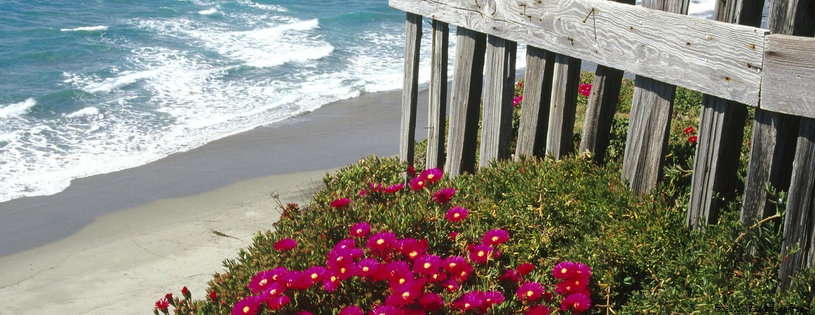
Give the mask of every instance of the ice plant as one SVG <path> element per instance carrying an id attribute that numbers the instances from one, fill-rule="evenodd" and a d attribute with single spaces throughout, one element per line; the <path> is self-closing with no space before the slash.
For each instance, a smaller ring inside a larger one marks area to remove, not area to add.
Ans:
<path id="1" fill-rule="evenodd" d="M 426 180 L 422 177 L 415 177 L 409 182 L 409 186 L 411 190 L 416 191 L 423 189 L 426 185 Z"/>
<path id="2" fill-rule="evenodd" d="M 691 144 L 695 144 L 698 140 L 698 136 L 694 136 L 696 135 L 688 137 L 688 142 L 693 143 Z"/>
<path id="3" fill-rule="evenodd" d="M 590 84 L 580 84 L 579 87 L 579 94 L 587 97 L 589 96 L 592 88 L 592 85 Z"/>
<path id="4" fill-rule="evenodd" d="M 463 311 L 473 310 L 481 307 L 484 301 L 482 292 L 476 291 L 472 291 L 466 293 L 457 299 L 453 302 L 453 306 Z"/>
<path id="5" fill-rule="evenodd" d="M 366 244 L 367 248 L 373 251 L 377 251 L 379 254 L 383 254 L 387 252 L 390 248 L 397 241 L 395 234 L 388 232 L 382 232 L 375 234 L 369 238 Z"/>
<path id="6" fill-rule="evenodd" d="M 507 268 L 504 273 L 504 274 L 499 277 L 498 280 L 505 280 L 513 282 L 519 282 L 521 278 L 520 277 L 518 273 L 517 274 L 515 270 Z"/>
<path id="7" fill-rule="evenodd" d="M 437 168 L 431 168 L 433 169 L 428 169 L 422 172 L 420 176 L 422 178 L 429 184 L 433 184 L 438 181 L 443 177 L 443 171 Z"/>
<path id="8" fill-rule="evenodd" d="M 253 294 L 256 294 L 265 290 L 277 281 L 272 279 L 277 275 L 280 276 L 273 270 L 266 270 L 258 273 L 249 281 L 248 287 Z"/>
<path id="9" fill-rule="evenodd" d="M 255 296 L 251 296 L 243 299 L 235 304 L 233 308 L 232 315 L 251 315 L 255 314 L 263 301 L 262 301 L 261 297 Z"/>
<path id="10" fill-rule="evenodd" d="M 497 291 L 490 291 L 486 292 L 483 292 L 482 296 L 483 300 L 482 309 L 485 310 L 495 305 L 501 304 L 505 300 L 504 296 L 501 292 Z"/>
<path id="11" fill-rule="evenodd" d="M 365 222 L 360 222 L 355 224 L 350 227 L 350 235 L 356 237 L 365 237 L 369 233 L 371 228 L 369 223 Z"/>
<path id="12" fill-rule="evenodd" d="M 513 100 L 513 106 L 515 107 L 522 102 L 523 98 L 523 96 L 521 95 L 516 97 Z"/>
<path id="13" fill-rule="evenodd" d="M 458 206 L 448 210 L 448 211 L 445 216 L 446 219 L 451 222 L 460 222 L 467 218 L 469 214 L 469 212 L 466 208 Z"/>
<path id="14" fill-rule="evenodd" d="M 443 188 L 439 190 L 438 190 L 433 196 L 434 201 L 441 204 L 445 204 L 446 203 L 455 195 L 456 191 L 454 188 Z"/>
<path id="15" fill-rule="evenodd" d="M 527 262 L 519 265 L 516 268 L 517 273 L 521 275 L 527 275 L 533 271 L 535 266 L 531 263 Z"/>
<path id="16" fill-rule="evenodd" d="M 276 250 L 281 251 L 285 251 L 290 250 L 297 246 L 297 242 L 293 239 L 289 238 L 285 238 L 278 241 L 273 244 L 273 248 Z"/>
<path id="17" fill-rule="evenodd" d="M 529 301 L 533 302 L 537 300 L 542 296 L 544 292 L 544 287 L 540 283 L 534 282 L 526 282 L 520 286 L 516 292 L 516 295 L 520 301 Z"/>
<path id="18" fill-rule="evenodd" d="M 548 315 L 552 314 L 552 310 L 546 306 L 540 305 L 539 306 L 535 306 L 530 308 L 524 312 L 524 315 Z"/>
<path id="19" fill-rule="evenodd" d="M 216 301 L 217 299 L 217 295 L 216 291 L 212 291 L 209 293 L 209 297 L 212 301 Z"/>
<path id="20" fill-rule="evenodd" d="M 694 127 L 690 126 L 683 130 L 683 134 L 686 135 L 690 135 L 694 133 L 695 133 L 695 131 Z"/>
<path id="21" fill-rule="evenodd" d="M 430 292 L 426 292 L 419 297 L 418 302 L 421 307 L 425 310 L 430 311 L 434 311 L 439 309 L 444 306 L 444 302 L 441 296 L 435 293 Z"/>
<path id="22" fill-rule="evenodd" d="M 163 312 L 167 310 L 169 306 L 169 302 L 167 298 L 166 297 L 158 300 L 155 304 L 156 308 L 162 311 Z"/>
<path id="23" fill-rule="evenodd" d="M 492 246 L 503 244 L 509 240 L 509 233 L 502 229 L 494 229 L 485 233 L 485 234 L 482 238 L 482 244 Z"/>
<path id="24" fill-rule="evenodd" d="M 576 273 L 578 267 L 576 263 L 568 261 L 564 261 L 559 263 L 554 266 L 552 273 L 554 278 L 559 279 L 565 279 L 570 277 Z"/>
<path id="25" fill-rule="evenodd" d="M 491 246 L 482 244 L 474 246 L 473 250 L 469 252 L 468 258 L 473 262 L 479 264 L 483 264 L 494 258 L 499 256 L 499 253 Z"/>
<path id="26" fill-rule="evenodd" d="M 566 310 L 571 309 L 576 312 L 580 312 L 588 310 L 591 306 L 591 301 L 589 296 L 583 293 L 577 293 L 566 296 L 561 304 L 561 310 Z"/>
<path id="27" fill-rule="evenodd" d="M 400 184 L 394 184 L 384 188 L 384 191 L 387 193 L 394 193 L 399 191 L 403 189 L 405 185 L 402 183 L 398 183 Z"/>
<path id="28" fill-rule="evenodd" d="M 427 239 L 418 240 L 411 238 L 400 240 L 396 243 L 399 250 L 408 260 L 413 261 L 420 257 L 422 255 L 428 250 Z"/>
<path id="29" fill-rule="evenodd" d="M 337 208 L 341 208 L 347 205 L 351 202 L 350 198 L 339 198 L 334 200 L 330 203 L 331 208 L 332 207 Z"/>
<path id="30" fill-rule="evenodd" d="M 364 310 L 358 306 L 354 305 L 353 305 L 343 308 L 339 313 L 339 315 L 364 315 Z"/>

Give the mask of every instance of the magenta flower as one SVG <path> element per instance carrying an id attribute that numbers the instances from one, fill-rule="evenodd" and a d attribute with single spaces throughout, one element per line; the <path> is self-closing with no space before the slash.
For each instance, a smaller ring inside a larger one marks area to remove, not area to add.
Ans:
<path id="1" fill-rule="evenodd" d="M 340 311 L 338 315 L 364 315 L 364 310 L 358 306 L 354 305 L 352 305 L 344 308 Z"/>
<path id="2" fill-rule="evenodd" d="M 454 188 L 443 188 L 434 193 L 433 197 L 434 201 L 440 204 L 444 204 L 451 200 L 454 195 L 455 195 L 456 191 Z"/>
<path id="3" fill-rule="evenodd" d="M 457 256 L 452 256 L 445 259 L 444 262 L 443 268 L 449 272 L 452 277 L 460 281 L 465 281 L 473 271 L 473 267 L 463 257 Z"/>
<path id="4" fill-rule="evenodd" d="M 383 305 L 381 306 L 376 307 L 368 313 L 371 315 L 404 315 L 404 313 L 400 308 L 390 305 Z"/>
<path id="5" fill-rule="evenodd" d="M 335 251 L 340 250 L 349 249 L 347 250 L 354 249 L 356 246 L 356 241 L 352 238 L 346 238 L 339 241 L 338 241 L 333 250 Z"/>
<path id="6" fill-rule="evenodd" d="M 233 308 L 232 315 L 252 315 L 256 313 L 262 302 L 260 297 L 253 296 L 249 296 L 236 303 Z"/>
<path id="7" fill-rule="evenodd" d="M 406 171 L 409 176 L 414 177 L 418 174 L 417 173 L 413 165 L 409 165 L 411 166 L 408 166 L 407 171 Z"/>
<path id="8" fill-rule="evenodd" d="M 549 308 L 545 306 L 539 305 L 540 306 L 535 306 L 530 308 L 524 312 L 524 315 L 548 315 L 552 314 L 552 310 Z"/>
<path id="9" fill-rule="evenodd" d="M 447 273 L 440 270 L 439 270 L 427 275 L 427 280 L 431 283 L 436 283 L 444 281 L 448 278 Z"/>
<path id="10" fill-rule="evenodd" d="M 513 282 L 519 282 L 520 278 L 518 274 L 517 274 L 515 270 L 507 268 L 504 274 L 498 278 L 499 281 L 504 280 L 510 281 Z"/>
<path id="11" fill-rule="evenodd" d="M 577 293 L 566 296 L 561 304 L 561 310 L 566 310 L 571 309 L 575 312 L 580 312 L 588 310 L 591 306 L 591 301 L 589 296 L 583 293 Z"/>
<path id="12" fill-rule="evenodd" d="M 565 279 L 570 277 L 576 273 L 578 267 L 576 263 L 568 261 L 564 261 L 555 265 L 552 272 L 554 278 L 559 279 Z"/>
<path id="13" fill-rule="evenodd" d="M 447 279 L 441 283 L 441 286 L 447 290 L 448 292 L 452 292 L 458 290 L 459 288 L 459 284 L 453 279 Z"/>
<path id="14" fill-rule="evenodd" d="M 273 244 L 273 248 L 279 251 L 285 251 L 290 250 L 297 246 L 297 242 L 293 239 L 289 238 L 285 238 L 278 241 Z"/>
<path id="15" fill-rule="evenodd" d="M 267 307 L 271 310 L 277 310 L 283 307 L 290 302 L 290 298 L 286 295 L 278 295 L 280 296 L 275 296 L 267 298 L 266 301 Z"/>
<path id="16" fill-rule="evenodd" d="M 416 191 L 423 189 L 426 185 L 426 180 L 422 177 L 415 177 L 409 182 L 409 186 L 411 190 Z"/>
<path id="17" fill-rule="evenodd" d="M 579 94 L 587 97 L 589 96 L 592 88 L 592 85 L 590 84 L 580 84 L 579 87 Z"/>
<path id="18" fill-rule="evenodd" d="M 328 271 L 326 275 L 322 281 L 323 282 L 323 286 L 325 290 L 330 292 L 334 292 L 336 289 L 341 283 L 339 278 L 330 271 Z"/>
<path id="19" fill-rule="evenodd" d="M 275 282 L 265 288 L 261 295 L 262 297 L 266 298 L 283 294 L 286 290 L 287 289 L 285 283 L 277 282 Z"/>
<path id="20" fill-rule="evenodd" d="M 588 282 L 588 278 L 584 278 L 576 275 L 563 280 L 557 284 L 555 291 L 560 294 L 563 295 L 574 293 L 582 291 L 587 287 Z"/>
<path id="21" fill-rule="evenodd" d="M 474 246 L 472 252 L 471 250 L 468 257 L 473 263 L 481 264 L 485 263 L 489 260 L 493 259 L 499 256 L 499 252 L 491 246 L 481 244 Z"/>
<path id="22" fill-rule="evenodd" d="M 339 208 L 343 207 L 347 205 L 351 202 L 350 198 L 340 198 L 333 200 L 330 204 L 330 206 L 335 208 Z"/>
<path id="23" fill-rule="evenodd" d="M 285 283 L 286 287 L 291 288 L 297 290 L 302 290 L 307 288 L 311 286 L 313 282 L 309 274 L 304 272 L 296 271 L 290 271 L 284 275 L 280 277 L 280 282 Z"/>
<path id="24" fill-rule="evenodd" d="M 688 137 L 688 142 L 693 143 L 691 144 L 695 144 L 698 140 L 698 136 L 694 136 L 696 135 Z"/>
<path id="25" fill-rule="evenodd" d="M 390 232 L 380 232 L 375 234 L 368 239 L 366 246 L 369 250 L 377 251 L 384 254 L 395 244 L 397 240 L 396 235 Z"/>
<path id="26" fill-rule="evenodd" d="M 446 219 L 451 222 L 460 222 L 467 218 L 469 213 L 467 209 L 463 207 L 455 207 L 449 210 L 448 210 L 445 216 Z"/>
<path id="27" fill-rule="evenodd" d="M 694 127 L 690 126 L 683 130 L 683 134 L 686 135 L 690 135 L 694 133 L 696 131 Z"/>
<path id="28" fill-rule="evenodd" d="M 402 183 L 398 183 L 400 184 L 394 184 L 384 188 L 384 191 L 387 193 L 394 193 L 399 191 L 403 189 L 405 185 Z"/>
<path id="29" fill-rule="evenodd" d="M 312 283 L 316 283 L 323 280 L 323 279 L 327 273 L 327 269 L 323 267 L 319 266 L 315 266 L 308 268 L 304 273 L 311 279 Z"/>
<path id="30" fill-rule="evenodd" d="M 372 258 L 364 258 L 358 262 L 357 267 L 357 275 L 360 276 L 370 278 L 374 278 L 380 268 L 379 262 Z"/>
<path id="31" fill-rule="evenodd" d="M 509 239 L 509 233 L 502 229 L 494 229 L 485 233 L 485 234 L 482 238 L 482 244 L 491 246 L 495 246 L 507 242 Z"/>
<path id="32" fill-rule="evenodd" d="M 409 260 L 413 261 L 422 255 L 428 250 L 427 239 L 418 240 L 411 238 L 408 238 L 397 241 L 397 247 L 402 254 L 406 256 Z"/>
<path id="33" fill-rule="evenodd" d="M 486 291 L 488 292 L 483 292 L 482 296 L 483 300 L 482 308 L 485 310 L 495 305 L 501 304 L 505 300 L 504 296 L 501 292 L 497 291 Z"/>
<path id="34" fill-rule="evenodd" d="M 581 263 L 575 263 L 576 266 L 575 275 L 578 276 L 585 278 L 587 280 L 591 277 L 592 273 L 592 271 L 590 267 Z"/>
<path id="35" fill-rule="evenodd" d="M 529 301 L 533 302 L 537 300 L 542 296 L 545 291 L 543 286 L 539 283 L 535 282 L 526 282 L 520 286 L 516 292 L 516 295 L 520 301 Z"/>
<path id="36" fill-rule="evenodd" d="M 428 184 L 433 184 L 438 181 L 442 179 L 443 175 L 443 171 L 437 168 L 431 168 L 433 169 L 428 169 L 422 172 L 420 176 L 426 180 Z"/>
<path id="37" fill-rule="evenodd" d="M 523 96 L 521 94 L 513 99 L 513 107 L 517 107 L 522 101 L 523 100 Z"/>
<path id="38" fill-rule="evenodd" d="M 438 272 L 439 268 L 442 266 L 442 262 L 441 258 L 435 255 L 423 255 L 415 260 L 413 266 L 413 270 L 420 274 L 425 275 L 432 275 Z"/>
<path id="39" fill-rule="evenodd" d="M 366 196 L 367 194 L 366 190 L 364 189 L 360 189 L 359 193 L 359 197 L 362 198 Z"/>
<path id="40" fill-rule="evenodd" d="M 158 300 L 155 304 L 156 308 L 162 311 L 166 311 L 168 308 L 170 304 L 167 298 L 166 297 Z"/>
<path id="41" fill-rule="evenodd" d="M 367 236 L 370 231 L 371 228 L 369 223 L 365 222 L 360 222 L 355 224 L 350 227 L 350 235 L 356 237 L 363 237 Z"/>
<path id="42" fill-rule="evenodd" d="M 276 278 L 283 274 L 279 273 L 274 270 L 266 270 L 258 273 L 249 281 L 248 287 L 251 293 L 256 294 L 264 290 L 271 285 L 276 282 Z"/>
<path id="43" fill-rule="evenodd" d="M 392 293 L 386 300 L 386 304 L 391 305 L 400 306 L 404 306 L 413 303 L 422 293 L 425 282 L 424 280 L 417 280 L 413 281 L 410 281 L 403 284 L 391 287 Z"/>
<path id="44" fill-rule="evenodd" d="M 482 292 L 476 291 L 472 291 L 466 293 L 457 299 L 453 302 L 453 306 L 463 311 L 473 310 L 478 308 L 482 305 L 484 301 L 483 299 Z"/>
<path id="45" fill-rule="evenodd" d="M 455 241 L 459 233 L 454 231 L 448 234 L 448 236 L 451 240 Z"/>
<path id="46" fill-rule="evenodd" d="M 294 314 L 296 315 L 313 315 L 313 313 L 306 311 L 300 311 L 296 313 Z"/>
<path id="47" fill-rule="evenodd" d="M 419 305 L 425 310 L 430 311 L 434 311 L 439 309 L 444 306 L 444 302 L 441 296 L 435 293 L 428 292 L 421 295 L 418 300 Z"/>
<path id="48" fill-rule="evenodd" d="M 521 264 L 516 267 L 516 271 L 521 275 L 527 275 L 533 271 L 535 266 L 531 263 L 527 262 L 522 264 Z"/>

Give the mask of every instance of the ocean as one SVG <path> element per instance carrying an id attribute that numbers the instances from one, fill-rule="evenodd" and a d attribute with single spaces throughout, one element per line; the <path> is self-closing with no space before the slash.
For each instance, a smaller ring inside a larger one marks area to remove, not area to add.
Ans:
<path id="1" fill-rule="evenodd" d="M 54 194 L 70 186 L 70 180 L 135 167 L 232 135 L 314 110 L 332 102 L 374 92 L 400 89 L 402 85 L 405 13 L 388 7 L 386 0 L 320 1 L 265 0 L 80 0 L 65 2 L 46 0 L 0 0 L 0 191 L 0 202 L 22 197 Z M 709 19 L 714 0 L 693 1 L 690 14 Z M 424 36 L 420 82 L 426 84 L 429 79 L 429 36 Z M 518 67 L 524 67 L 524 47 L 520 45 Z"/>

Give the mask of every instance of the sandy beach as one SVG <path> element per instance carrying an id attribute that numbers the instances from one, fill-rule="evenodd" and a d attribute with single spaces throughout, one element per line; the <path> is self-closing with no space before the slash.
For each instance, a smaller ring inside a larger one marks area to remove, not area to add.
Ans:
<path id="1" fill-rule="evenodd" d="M 313 112 L 223 139 L 137 168 L 76 180 L 63 192 L 49 196 L 16 199 L 0 205 L 0 294 L 5 299 L 0 314 L 150 314 L 155 301 L 171 291 L 178 295 L 184 285 L 190 289 L 194 298 L 203 298 L 210 275 L 223 270 L 222 261 L 235 256 L 238 250 L 251 244 L 252 237 L 260 231 L 267 231 L 278 218 L 275 194 L 284 202 L 306 203 L 326 174 L 369 155 L 394 156 L 398 151 L 400 92 L 373 93 L 327 105 Z M 425 137 L 422 126 L 426 125 L 426 93 L 420 96 L 417 138 Z M 219 237 L 213 230 L 227 235 Z"/>

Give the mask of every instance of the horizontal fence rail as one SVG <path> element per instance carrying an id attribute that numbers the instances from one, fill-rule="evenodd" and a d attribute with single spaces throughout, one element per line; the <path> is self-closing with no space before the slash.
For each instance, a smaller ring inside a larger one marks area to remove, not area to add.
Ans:
<path id="1" fill-rule="evenodd" d="M 720 200 L 733 200 L 737 189 L 739 158 L 748 106 L 755 108 L 751 149 L 740 222 L 749 226 L 774 214 L 764 189 L 765 185 L 789 191 L 781 255 L 788 256 L 779 267 L 779 289 L 785 290 L 798 269 L 815 265 L 815 99 L 815 21 L 805 10 L 815 5 L 815 0 L 777 0 L 771 3 L 768 29 L 759 28 L 764 0 L 721 0 L 716 3 L 715 21 L 686 16 L 689 0 L 643 0 L 643 7 L 632 6 L 634 1 L 560 0 L 389 0 L 390 6 L 407 12 L 401 158 L 413 165 L 418 65 L 423 16 L 432 19 L 432 49 L 427 159 L 427 167 L 443 167 L 452 177 L 465 172 L 471 173 L 497 159 L 508 159 L 516 44 L 527 44 L 525 84 L 515 159 L 525 156 L 547 156 L 557 159 L 572 152 L 579 68 L 583 59 L 598 64 L 587 107 L 580 150 L 591 152 L 598 161 L 603 161 L 624 70 L 636 76 L 622 171 L 630 189 L 641 194 L 653 189 L 661 177 L 677 85 L 704 93 L 686 222 L 689 229 L 704 229 L 705 225 L 717 223 Z M 447 96 L 448 25 L 456 25 L 456 48 L 449 102 Z"/>

